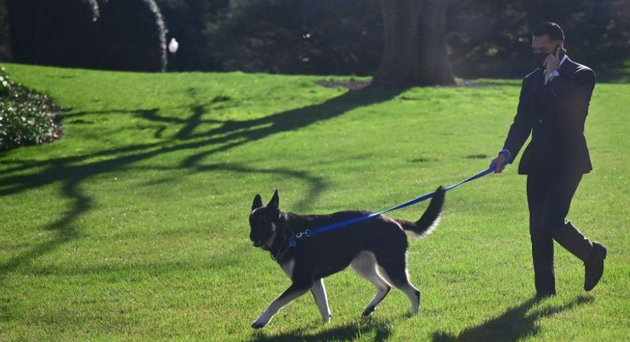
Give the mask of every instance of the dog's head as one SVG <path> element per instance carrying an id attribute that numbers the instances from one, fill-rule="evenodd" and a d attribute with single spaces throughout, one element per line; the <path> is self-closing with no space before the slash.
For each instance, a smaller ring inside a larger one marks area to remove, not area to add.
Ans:
<path id="1" fill-rule="evenodd" d="M 280 218 L 279 199 L 278 193 L 277 189 L 267 206 L 263 206 L 261 195 L 256 195 L 253 201 L 251 214 L 250 214 L 249 219 L 251 231 L 250 232 L 250 237 L 255 247 L 259 247 L 265 249 L 269 249 L 277 233 L 277 224 Z"/>

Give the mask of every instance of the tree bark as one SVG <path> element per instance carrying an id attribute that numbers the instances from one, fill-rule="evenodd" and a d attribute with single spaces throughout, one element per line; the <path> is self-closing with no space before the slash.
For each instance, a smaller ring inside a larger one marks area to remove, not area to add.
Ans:
<path id="1" fill-rule="evenodd" d="M 455 84 L 453 73 L 448 57 L 446 35 L 446 0 L 381 0 L 384 25 L 384 52 L 381 64 L 376 73 L 374 80 L 378 83 L 411 84 L 424 85 L 450 85 Z"/>

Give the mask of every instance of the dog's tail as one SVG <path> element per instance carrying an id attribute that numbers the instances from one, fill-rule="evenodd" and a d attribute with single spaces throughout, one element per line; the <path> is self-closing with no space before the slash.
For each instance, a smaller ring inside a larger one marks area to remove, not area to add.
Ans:
<path id="1" fill-rule="evenodd" d="M 404 230 L 409 231 L 417 237 L 423 237 L 431 233 L 438 225 L 445 197 L 445 191 L 442 186 L 438 187 L 433 196 L 428 207 L 418 221 L 414 222 L 411 222 L 403 220 L 396 220 L 400 223 Z"/>

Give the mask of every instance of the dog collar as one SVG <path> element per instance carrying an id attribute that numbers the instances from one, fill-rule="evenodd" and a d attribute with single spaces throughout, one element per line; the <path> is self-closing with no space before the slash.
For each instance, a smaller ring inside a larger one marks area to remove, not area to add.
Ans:
<path id="1" fill-rule="evenodd" d="M 280 263 L 288 251 L 293 248 L 296 247 L 297 243 L 296 242 L 295 236 L 292 232 L 292 234 L 286 238 L 285 239 L 281 244 L 279 249 L 278 252 L 274 258 L 273 253 L 272 255 L 272 259 L 277 262 Z"/>

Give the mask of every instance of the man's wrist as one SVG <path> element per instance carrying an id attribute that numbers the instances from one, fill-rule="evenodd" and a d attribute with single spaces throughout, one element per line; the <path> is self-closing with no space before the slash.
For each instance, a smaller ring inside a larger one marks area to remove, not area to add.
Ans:
<path id="1" fill-rule="evenodd" d="M 509 164 L 511 161 L 511 154 L 509 150 L 508 149 L 504 149 L 499 152 L 499 155 L 504 155 L 506 159 L 506 164 Z"/>
<path id="2" fill-rule="evenodd" d="M 553 71 L 545 73 L 545 84 L 546 84 L 550 81 L 556 77 L 560 76 L 559 71 L 557 70 L 553 70 Z"/>
<path id="3" fill-rule="evenodd" d="M 554 79 L 555 78 L 560 76 L 559 71 L 557 70 L 553 70 L 545 75 L 545 83 L 547 83 Z"/>

